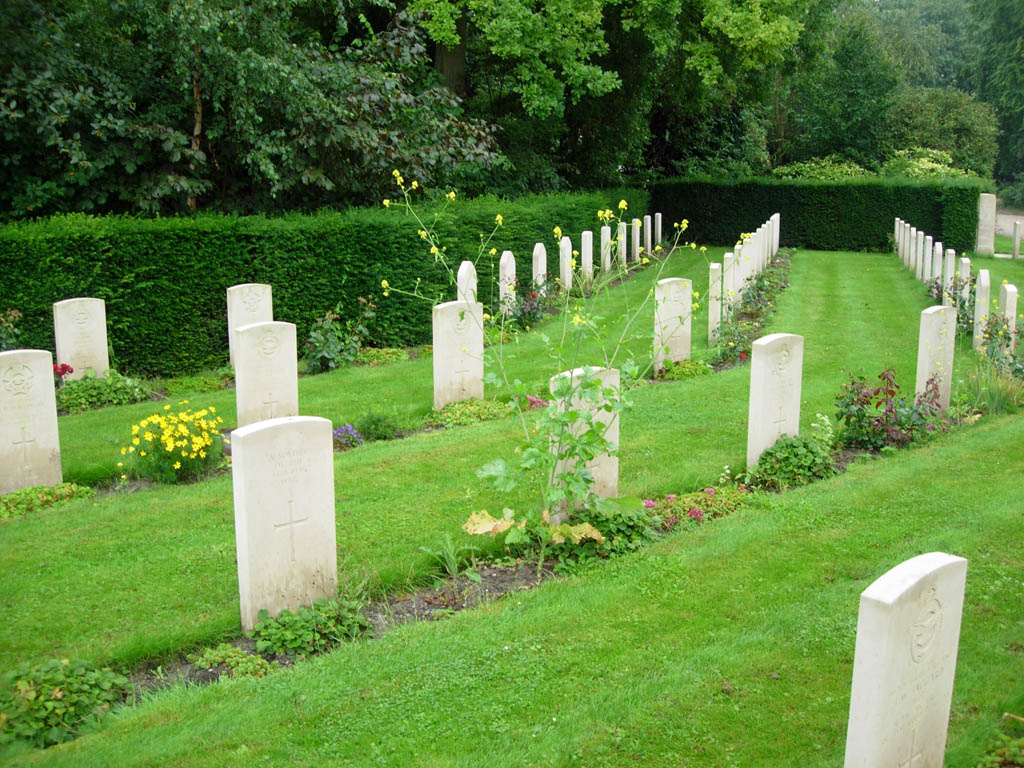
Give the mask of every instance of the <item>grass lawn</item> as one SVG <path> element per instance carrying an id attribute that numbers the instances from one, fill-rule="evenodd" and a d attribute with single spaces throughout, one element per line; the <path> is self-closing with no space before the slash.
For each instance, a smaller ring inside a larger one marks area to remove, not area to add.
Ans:
<path id="1" fill-rule="evenodd" d="M 358 643 L 260 683 L 235 682 L 198 690 L 175 690 L 105 722 L 102 733 L 32 757 L 53 764 L 143 764 L 248 765 L 254 762 L 421 765 L 835 765 L 842 759 L 858 593 L 890 567 L 915 554 L 938 549 L 971 558 L 948 764 L 972 766 L 996 714 L 1024 705 L 1022 638 L 1019 472 L 1024 452 L 1024 422 L 1006 417 L 963 429 L 891 459 L 857 465 L 847 475 L 783 496 L 761 496 L 739 514 L 690 534 L 678 533 L 642 553 L 438 624 L 410 626 L 377 641 Z M 4 525 L 0 549 L 6 609 L 0 640 L 2 665 L 63 655 L 122 665 L 164 659 L 239 633 L 230 476 L 193 485 L 100 495 Z M 335 456 L 339 566 L 342 582 L 402 588 L 429 572 L 420 545 L 435 548 L 446 533 L 456 534 L 470 511 L 531 504 L 528 494 L 498 496 L 474 472 L 493 457 L 511 458 L 520 434 L 512 419 L 369 445 Z M 930 301 L 892 254 L 800 252 L 771 329 L 805 336 L 801 424 L 806 430 L 817 412 L 829 413 L 847 370 L 872 377 L 890 365 L 906 391 L 913 391 L 919 315 Z M 638 387 L 621 429 L 620 489 L 631 496 L 683 492 L 714 483 L 723 467 L 743 468 L 750 369 L 742 367 L 698 379 Z M 354 368 L 300 380 L 300 411 L 345 424 L 371 408 L 386 408 L 411 425 L 430 408 L 430 360 L 418 360 L 381 368 Z M 117 450 L 130 424 L 154 408 L 146 404 L 61 418 L 66 480 L 97 481 L 116 474 Z M 510 370 L 540 395 L 554 371 L 537 332 L 519 338 Z M 642 301 L 654 276 L 647 271 L 601 301 L 606 335 L 618 335 L 623 304 Z M 688 249 L 672 257 L 663 276 L 688 276 L 703 296 L 707 287 L 706 262 Z M 994 282 L 1024 282 L 1024 264 L 977 258 Z M 706 357 L 706 308 L 694 317 L 694 357 Z M 233 391 L 189 398 L 233 415 Z M 972 363 L 968 339 L 956 357 L 957 376 Z M 627 346 L 641 353 L 650 342 L 634 338 Z M 598 357 L 589 347 L 580 362 Z"/>

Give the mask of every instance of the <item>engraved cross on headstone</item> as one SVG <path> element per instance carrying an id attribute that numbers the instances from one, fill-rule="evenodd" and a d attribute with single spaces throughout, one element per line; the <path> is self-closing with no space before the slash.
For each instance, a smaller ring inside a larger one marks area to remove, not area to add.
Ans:
<path id="1" fill-rule="evenodd" d="M 779 408 L 778 415 L 772 422 L 776 427 L 777 435 L 781 436 L 784 430 L 784 426 L 786 422 L 786 417 L 784 411 L 783 403 L 779 403 Z"/>
<path id="2" fill-rule="evenodd" d="M 31 463 L 28 456 L 29 444 L 36 442 L 35 438 L 26 437 L 26 428 L 23 424 L 21 427 L 21 440 L 12 440 L 12 445 L 21 447 L 22 451 L 23 469 L 27 471 L 31 469 Z"/>
<path id="3" fill-rule="evenodd" d="M 900 763 L 898 768 L 924 768 L 925 764 L 925 758 L 923 748 L 918 747 L 916 743 L 916 728 L 913 733 L 910 748 L 910 754 L 907 760 Z"/>
<path id="4" fill-rule="evenodd" d="M 266 414 L 266 418 L 274 418 L 275 405 L 279 402 L 274 396 L 272 392 L 268 392 L 263 402 L 264 410 L 264 414 Z"/>
<path id="5" fill-rule="evenodd" d="M 463 363 L 462 367 L 458 368 L 453 372 L 452 381 L 458 389 L 460 393 L 464 393 L 467 391 L 466 378 L 470 372 L 468 368 L 467 369 Z"/>
<path id="6" fill-rule="evenodd" d="M 294 529 L 296 525 L 303 523 L 308 522 L 308 517 L 298 519 L 294 519 L 293 500 L 289 499 L 288 504 L 288 521 L 274 525 L 274 529 L 278 530 L 287 528 L 289 533 L 291 558 L 292 562 L 296 561 L 295 550 Z"/>

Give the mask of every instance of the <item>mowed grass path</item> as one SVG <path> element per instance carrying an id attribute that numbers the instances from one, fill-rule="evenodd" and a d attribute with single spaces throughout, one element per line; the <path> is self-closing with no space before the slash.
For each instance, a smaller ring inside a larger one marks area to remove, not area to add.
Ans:
<path id="1" fill-rule="evenodd" d="M 262 681 L 235 681 L 199 689 L 176 689 L 106 719 L 100 732 L 25 758 L 28 764 L 59 766 L 152 765 L 227 766 L 275 765 L 511 767 L 520 766 L 741 766 L 811 768 L 842 765 L 859 594 L 887 569 L 922 552 L 947 551 L 970 559 L 946 763 L 951 768 L 975 766 L 1002 712 L 1024 712 L 1024 540 L 1019 477 L 1024 458 L 1024 419 L 990 419 L 891 458 L 853 465 L 843 476 L 780 496 L 759 495 L 745 510 L 699 529 L 680 532 L 641 552 L 442 622 L 406 626 L 380 639 L 357 643 Z"/>
<path id="2" fill-rule="evenodd" d="M 97 663 L 135 664 L 144 659 L 158 660 L 239 632 L 231 483 L 228 475 L 193 486 L 159 488 L 86 500 L 7 524 L 0 539 L 0 571 L 7 609 L 0 633 L 0 663 L 7 665 L 54 656 L 78 656 Z M 343 583 L 369 582 L 399 588 L 425 575 L 430 565 L 420 546 L 436 548 L 446 532 L 456 534 L 470 511 L 534 503 L 527 493 L 500 497 L 475 476 L 478 468 L 495 457 L 510 459 L 521 436 L 512 419 L 448 431 L 424 433 L 398 442 L 372 444 L 335 457 L 339 566 Z M 912 389 L 919 312 L 927 304 L 922 290 L 890 255 L 801 252 L 794 259 L 792 285 L 781 301 L 773 329 L 806 335 L 802 420 L 805 430 L 817 411 L 832 413 L 832 397 L 845 379 L 841 367 L 872 375 L 891 364 L 906 387 Z M 745 452 L 749 368 L 743 367 L 700 379 L 638 388 L 634 409 L 623 417 L 620 475 L 623 494 L 642 495 L 686 491 L 715 482 L 723 466 L 741 469 Z M 426 411 L 430 402 L 430 361 L 418 361 L 382 369 L 353 369 L 300 381 L 301 411 L 348 421 L 371 401 L 408 412 Z M 120 433 L 151 404 L 61 419 L 69 464 L 88 467 L 87 454 L 106 438 L 113 463 Z M 553 369 L 537 336 L 522 337 L 513 374 L 537 383 L 539 393 Z M 707 269 L 698 253 L 685 251 L 673 259 L 666 274 L 690 276 L 703 295 Z M 706 309 L 694 321 L 695 356 L 705 355 Z M 628 301 L 640 301 L 652 276 L 648 272 L 628 284 Z M 615 318 L 615 293 L 601 312 Z M 234 393 L 215 393 L 225 409 Z"/>

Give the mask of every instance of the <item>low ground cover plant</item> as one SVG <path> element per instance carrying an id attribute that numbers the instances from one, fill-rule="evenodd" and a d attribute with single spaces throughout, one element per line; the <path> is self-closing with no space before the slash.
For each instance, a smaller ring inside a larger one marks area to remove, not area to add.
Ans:
<path id="1" fill-rule="evenodd" d="M 111 368 L 105 377 L 99 377 L 90 369 L 83 378 L 64 382 L 56 391 L 57 410 L 62 413 L 73 413 L 110 406 L 131 404 L 153 399 L 153 389 L 145 382 L 140 379 L 121 375 Z"/>
<path id="2" fill-rule="evenodd" d="M 49 508 L 64 502 L 79 498 L 90 498 L 96 493 L 92 488 L 72 483 L 62 483 L 55 486 L 34 486 L 11 492 L 0 497 L 0 519 L 9 520 L 42 509 Z"/>
<path id="3" fill-rule="evenodd" d="M 814 439 L 796 436 L 782 438 L 762 453 L 756 466 L 749 474 L 748 482 L 752 487 L 775 491 L 781 491 L 832 476 L 835 472 L 835 463 L 828 451 Z"/>
<path id="4" fill-rule="evenodd" d="M 365 365 L 371 366 L 386 365 L 398 362 L 404 362 L 409 360 L 409 354 L 407 350 L 403 348 L 378 348 L 361 346 L 356 356 L 355 362 Z"/>
<path id="5" fill-rule="evenodd" d="M 173 412 L 170 405 L 165 405 L 162 411 L 153 414 L 130 426 L 130 437 L 121 449 L 123 470 L 122 479 L 131 474 L 164 483 L 190 482 L 208 474 L 219 465 L 222 454 L 222 442 L 219 431 L 224 419 L 217 415 L 214 406 L 193 411 L 189 408 Z M 178 405 L 187 405 L 188 401 L 183 399 Z"/>
<path id="6" fill-rule="evenodd" d="M 127 678 L 109 668 L 96 668 L 66 659 L 53 659 L 33 666 L 26 665 L 10 671 L 0 677 L 0 745 L 23 740 L 41 748 L 58 744 L 76 737 L 85 725 L 98 718 L 126 696 L 131 689 Z"/>
<path id="7" fill-rule="evenodd" d="M 706 363 L 693 360 L 682 360 L 677 362 L 665 361 L 661 370 L 656 376 L 657 379 L 671 381 L 675 381 L 688 379 L 706 375 L 714 372 L 713 368 Z"/>
<path id="8" fill-rule="evenodd" d="M 259 619 L 247 636 L 255 641 L 257 652 L 265 656 L 285 655 L 298 658 L 325 652 L 344 641 L 356 639 L 370 632 L 371 626 L 361 612 L 362 605 L 358 600 L 340 599 L 318 600 L 310 607 L 301 606 L 294 611 L 284 610 L 277 618 L 271 618 L 265 609 L 258 612 Z"/>
<path id="9" fill-rule="evenodd" d="M 457 426 L 463 426 L 479 422 L 507 417 L 512 412 L 508 403 L 492 400 L 470 399 L 447 404 L 442 409 L 432 411 L 425 417 L 424 422 L 427 426 L 449 428 Z"/>
<path id="10" fill-rule="evenodd" d="M 221 668 L 228 677 L 237 678 L 247 677 L 256 678 L 263 678 L 272 670 L 278 667 L 277 662 L 268 660 L 257 654 L 250 654 L 239 648 L 228 643 L 221 643 L 215 647 L 206 649 L 200 652 L 186 656 L 187 660 L 200 668 Z"/>

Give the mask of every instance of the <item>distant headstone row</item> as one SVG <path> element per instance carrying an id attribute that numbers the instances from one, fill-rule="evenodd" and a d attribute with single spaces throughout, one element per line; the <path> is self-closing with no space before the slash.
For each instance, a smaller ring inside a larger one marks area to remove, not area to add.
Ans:
<path id="1" fill-rule="evenodd" d="M 780 213 L 775 213 L 753 232 L 736 245 L 734 252 L 724 254 L 722 263 L 712 263 L 709 268 L 708 345 L 715 345 L 721 323 L 729 318 L 741 302 L 749 282 L 756 278 L 778 254 L 781 219 Z"/>

